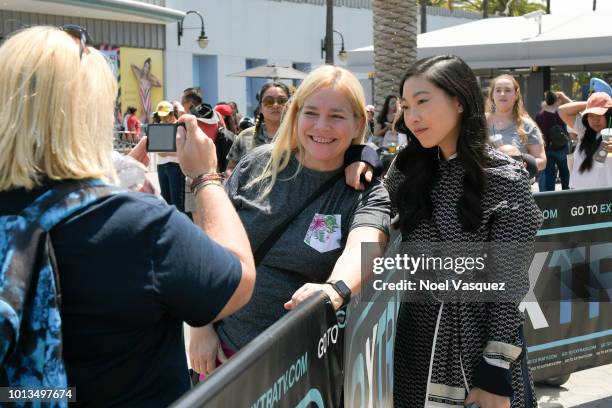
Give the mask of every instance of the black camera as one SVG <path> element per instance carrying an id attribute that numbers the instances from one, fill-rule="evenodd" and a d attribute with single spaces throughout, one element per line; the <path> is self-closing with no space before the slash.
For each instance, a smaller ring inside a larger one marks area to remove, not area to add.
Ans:
<path id="1" fill-rule="evenodd" d="M 198 118 L 207 119 L 213 119 L 214 117 L 214 111 L 211 105 L 204 103 L 201 104 L 196 106 L 192 106 L 190 109 L 190 113 Z"/>
<path id="2" fill-rule="evenodd" d="M 147 152 L 176 152 L 176 134 L 179 126 L 185 127 L 185 123 L 176 123 L 172 124 L 148 124 L 147 145 Z"/>

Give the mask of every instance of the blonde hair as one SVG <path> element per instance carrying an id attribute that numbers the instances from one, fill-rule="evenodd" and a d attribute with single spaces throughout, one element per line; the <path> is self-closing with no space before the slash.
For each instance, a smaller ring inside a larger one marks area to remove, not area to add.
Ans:
<path id="1" fill-rule="evenodd" d="M 260 199 L 269 195 L 277 179 L 278 174 L 286 168 L 289 163 L 292 154 L 297 154 L 300 159 L 300 163 L 293 177 L 301 171 L 304 154 L 303 146 L 299 143 L 298 132 L 298 117 L 307 99 L 315 93 L 321 90 L 331 88 L 339 91 L 348 99 L 355 117 L 359 124 L 359 129 L 357 133 L 352 139 L 352 144 L 359 144 L 363 142 L 365 136 L 367 123 L 366 119 L 365 98 L 362 86 L 354 75 L 346 69 L 330 65 L 324 65 L 312 71 L 303 81 L 293 95 L 285 110 L 278 130 L 274 138 L 271 156 L 266 164 L 262 173 L 248 184 L 247 188 L 260 183 L 267 183 L 260 194 Z"/>
<path id="2" fill-rule="evenodd" d="M 20 31 L 7 40 L 0 48 L 0 127 L 0 191 L 21 187 L 31 189 L 41 185 L 45 179 L 53 180 L 99 178 L 114 182 L 116 178 L 111 159 L 114 103 L 117 87 L 114 77 L 104 56 L 93 48 L 88 48 L 79 59 L 79 47 L 71 36 L 55 27 L 37 26 Z"/>
<path id="3" fill-rule="evenodd" d="M 508 79 L 512 83 L 517 97 L 513 106 L 512 112 L 512 116 L 514 120 L 517 131 L 522 143 L 526 147 L 528 144 L 528 138 L 524 128 L 525 118 L 530 116 L 525 109 L 519 83 L 517 81 L 512 75 L 503 74 L 493 79 L 490 85 L 489 92 L 489 101 L 488 108 L 491 113 L 495 112 L 495 105 L 493 97 L 496 81 L 503 79 Z"/>

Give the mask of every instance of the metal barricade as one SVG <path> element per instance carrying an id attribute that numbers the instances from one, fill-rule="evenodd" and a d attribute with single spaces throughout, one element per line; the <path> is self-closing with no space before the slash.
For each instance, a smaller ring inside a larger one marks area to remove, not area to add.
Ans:
<path id="1" fill-rule="evenodd" d="M 137 144 L 140 139 L 140 135 L 135 132 L 125 131 L 115 131 L 113 134 L 113 149 L 117 151 L 122 154 L 126 154 Z"/>

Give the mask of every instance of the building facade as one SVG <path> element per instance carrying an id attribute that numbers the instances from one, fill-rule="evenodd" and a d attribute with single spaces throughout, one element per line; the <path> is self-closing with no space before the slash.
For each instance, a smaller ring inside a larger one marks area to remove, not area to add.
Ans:
<path id="1" fill-rule="evenodd" d="M 35 25 L 47 25 L 59 27 L 68 24 L 78 25 L 87 29 L 93 41 L 93 46 L 101 51 L 106 57 L 119 85 L 119 93 L 116 105 L 116 123 L 118 128 L 122 122 L 122 114 L 130 105 L 137 108 L 137 114 L 144 123 L 148 121 L 156 103 L 165 97 L 164 53 L 166 46 L 166 24 L 178 21 L 186 14 L 181 11 L 169 9 L 159 0 L 140 1 L 122 0 L 99 0 L 95 2 L 74 0 L 37 1 L 23 0 L 3 0 L 0 4 L 0 37 L 5 38 L 15 31 Z"/>
<path id="2" fill-rule="evenodd" d="M 242 114 L 250 116 L 257 104 L 255 94 L 267 80 L 235 77 L 229 75 L 257 66 L 272 63 L 288 66 L 307 72 L 324 63 L 325 57 L 321 50 L 321 42 L 325 34 L 326 12 L 326 0 L 166 0 L 166 6 L 183 11 L 195 10 L 201 13 L 204 19 L 206 34 L 210 41 L 206 49 L 199 48 L 196 41 L 200 31 L 200 21 L 196 15 L 188 15 L 183 25 L 192 29 L 184 31 L 180 47 L 178 43 L 176 23 L 168 25 L 166 31 L 166 46 L 167 98 L 178 99 L 183 89 L 192 86 L 201 86 L 205 101 L 213 104 L 220 101 L 236 101 Z M 343 34 L 346 51 L 373 44 L 372 0 L 335 0 L 334 15 L 334 29 Z M 428 8 L 428 31 L 472 21 L 477 15 L 473 13 L 450 12 L 442 9 Z M 335 64 L 344 65 L 337 56 L 341 46 L 341 37 L 334 34 Z M 360 73 L 359 77 L 370 101 L 370 84 L 367 74 Z"/>
<path id="3" fill-rule="evenodd" d="M 206 102 L 213 104 L 222 101 L 236 101 L 242 114 L 251 115 L 257 104 L 255 96 L 261 87 L 269 79 L 235 77 L 230 74 L 269 63 L 290 66 L 306 72 L 324 63 L 325 56 L 321 49 L 325 33 L 326 13 L 325 0 L 99 0 L 3 0 L 0 4 L 0 37 L 6 37 L 21 28 L 39 24 L 58 26 L 65 24 L 75 24 L 85 27 L 91 35 L 97 48 L 106 54 L 119 82 L 120 94 L 117 103 L 117 123 L 121 123 L 121 114 L 130 106 L 137 107 L 140 120 L 147 123 L 156 104 L 163 99 L 178 99 L 185 88 L 195 86 L 201 88 Z M 372 0 L 334 0 L 334 29 L 341 33 L 346 51 L 373 44 Z M 429 7 L 428 12 L 428 31 L 472 21 L 477 16 Z M 202 15 L 209 45 L 201 49 L 197 42 L 202 26 L 197 15 L 187 11 L 196 11 Z M 364 86 L 368 100 L 371 100 L 371 83 L 366 72 L 355 71 Z M 342 41 L 341 35 L 334 34 L 334 55 L 336 64 L 345 65 L 338 57 Z M 183 34 L 179 46 L 178 21 L 183 21 Z"/>

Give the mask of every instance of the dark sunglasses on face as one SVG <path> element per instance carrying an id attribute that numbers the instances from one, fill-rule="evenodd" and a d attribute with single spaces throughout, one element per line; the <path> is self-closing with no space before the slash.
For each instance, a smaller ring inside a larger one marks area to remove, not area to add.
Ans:
<path id="1" fill-rule="evenodd" d="M 79 41 L 79 56 L 81 59 L 83 54 L 87 46 L 93 45 L 92 42 L 93 42 L 86 29 L 80 26 L 71 24 L 67 24 L 60 27 L 60 29 Z"/>
<path id="2" fill-rule="evenodd" d="M 276 98 L 272 96 L 265 96 L 262 101 L 263 106 L 267 107 L 271 107 L 276 103 L 281 106 L 285 105 L 287 103 L 288 99 L 287 97 L 283 96 L 276 97 Z"/>

